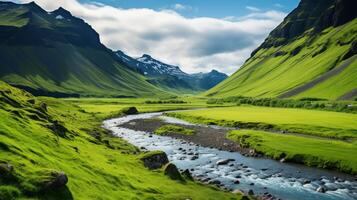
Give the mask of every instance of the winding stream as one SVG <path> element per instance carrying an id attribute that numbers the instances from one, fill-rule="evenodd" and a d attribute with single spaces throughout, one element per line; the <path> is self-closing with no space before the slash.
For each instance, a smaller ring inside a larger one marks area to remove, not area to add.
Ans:
<path id="1" fill-rule="evenodd" d="M 147 119 L 156 117 L 160 117 L 169 123 L 186 124 L 190 123 L 178 119 L 162 116 L 163 112 L 158 112 L 124 116 L 124 117 L 107 120 L 103 122 L 103 127 L 113 132 L 113 134 L 126 140 L 137 147 L 144 147 L 149 150 L 161 150 L 166 152 L 170 161 L 174 163 L 179 169 L 189 169 L 194 177 L 202 181 L 208 181 L 221 184 L 222 186 L 231 190 L 239 189 L 244 191 L 253 190 L 255 194 L 260 195 L 267 193 L 271 194 L 277 198 L 293 200 L 350 200 L 357 199 L 357 183 L 352 176 L 336 172 L 314 168 L 293 164 L 281 163 L 270 159 L 246 157 L 237 152 L 233 152 L 221 151 L 217 149 L 202 147 L 192 143 L 170 137 L 154 135 L 150 133 L 141 131 L 137 131 L 121 127 L 119 125 L 138 119 Z M 217 165 L 216 162 L 223 159 L 235 159 L 224 165 Z M 324 194 L 316 191 L 321 185 L 328 190 Z M 239 184 L 234 182 L 239 179 Z"/>

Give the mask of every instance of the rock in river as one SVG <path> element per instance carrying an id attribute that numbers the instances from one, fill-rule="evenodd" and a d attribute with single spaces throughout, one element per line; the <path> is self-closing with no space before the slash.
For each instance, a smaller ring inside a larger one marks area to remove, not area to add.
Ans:
<path id="1" fill-rule="evenodd" d="M 232 161 L 234 161 L 234 159 L 221 159 L 223 160 L 218 160 L 216 163 L 216 165 L 225 165 Z"/>

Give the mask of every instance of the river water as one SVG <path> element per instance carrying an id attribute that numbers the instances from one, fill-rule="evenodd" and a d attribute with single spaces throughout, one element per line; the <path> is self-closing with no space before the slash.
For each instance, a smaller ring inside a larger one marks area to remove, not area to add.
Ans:
<path id="1" fill-rule="evenodd" d="M 192 143 L 166 136 L 158 136 L 148 132 L 138 131 L 120 127 L 120 125 L 137 119 L 147 119 L 156 117 L 160 117 L 170 123 L 184 124 L 188 125 L 190 123 L 180 120 L 162 116 L 163 112 L 132 115 L 103 121 L 103 127 L 113 132 L 113 134 L 126 140 L 130 143 L 138 147 L 144 147 L 149 150 L 161 150 L 166 152 L 170 161 L 176 165 L 179 169 L 189 169 L 194 177 L 201 180 L 219 181 L 222 186 L 232 190 L 238 189 L 244 191 L 253 190 L 255 194 L 261 195 L 267 192 L 278 198 L 290 200 L 348 200 L 357 199 L 357 183 L 352 176 L 336 172 L 303 166 L 295 164 L 281 163 L 271 159 L 246 157 L 237 152 L 233 152 L 221 151 L 217 149 L 202 147 Z M 223 159 L 235 159 L 225 165 L 217 165 L 216 162 Z M 321 185 L 328 190 L 324 194 L 316 191 Z M 239 179 L 239 184 L 234 182 Z"/>

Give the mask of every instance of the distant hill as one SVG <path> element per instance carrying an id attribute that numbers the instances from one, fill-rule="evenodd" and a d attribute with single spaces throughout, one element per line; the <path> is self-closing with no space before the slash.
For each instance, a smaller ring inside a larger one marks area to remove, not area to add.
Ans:
<path id="1" fill-rule="evenodd" d="M 195 93 L 204 91 L 209 89 L 213 87 L 228 77 L 226 74 L 213 70 L 209 73 L 205 73 L 189 74 L 184 72 L 177 66 L 170 65 L 162 62 L 153 58 L 149 55 L 145 54 L 139 58 L 133 58 L 127 55 L 121 51 L 117 51 L 116 54 L 121 61 L 121 62 L 142 74 L 148 78 L 150 83 L 154 84 L 158 87 L 168 90 L 176 92 L 182 92 Z"/>
<path id="2" fill-rule="evenodd" d="M 296 9 L 291 12 L 278 27 L 273 30 L 265 41 L 251 55 L 251 56 L 239 70 L 230 77 L 215 87 L 205 93 L 205 95 L 215 97 L 239 96 L 237 95 L 261 97 L 301 98 L 306 97 L 330 99 L 353 99 L 357 97 L 357 22 L 356 15 L 357 1 L 351 0 L 302 0 Z"/>
<path id="3" fill-rule="evenodd" d="M 17 4 L 9 2 L 0 2 L 0 79 L 38 95 L 47 95 L 60 97 L 73 96 L 101 96 L 124 97 L 145 96 L 162 95 L 167 93 L 149 83 L 146 78 L 135 71 L 119 62 L 116 55 L 112 51 L 101 44 L 98 33 L 89 25 L 81 19 L 74 17 L 71 13 L 64 9 L 60 8 L 52 12 L 47 12 L 33 2 L 28 4 Z"/>

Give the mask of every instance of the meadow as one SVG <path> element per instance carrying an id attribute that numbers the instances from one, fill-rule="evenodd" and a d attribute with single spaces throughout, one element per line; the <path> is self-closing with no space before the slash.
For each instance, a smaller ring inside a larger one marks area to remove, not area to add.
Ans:
<path id="1" fill-rule="evenodd" d="M 184 111 L 169 113 L 167 115 L 183 119 L 195 123 L 199 123 L 234 127 L 238 127 L 242 129 L 231 131 L 227 137 L 245 147 L 254 149 L 258 152 L 274 159 L 283 159 L 290 162 L 301 163 L 310 166 L 314 166 L 322 168 L 334 169 L 353 174 L 357 174 L 357 161 L 355 157 L 357 150 L 357 144 L 356 140 L 357 134 L 357 114 L 326 111 L 284 108 L 259 107 L 246 105 L 241 106 Z"/>

